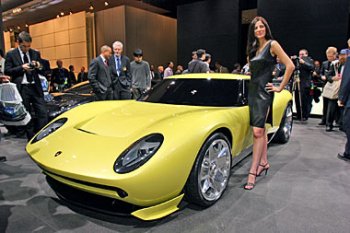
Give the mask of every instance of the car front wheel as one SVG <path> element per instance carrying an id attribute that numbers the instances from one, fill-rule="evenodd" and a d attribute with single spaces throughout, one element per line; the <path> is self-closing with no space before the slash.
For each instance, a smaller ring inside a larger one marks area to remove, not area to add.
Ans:
<path id="1" fill-rule="evenodd" d="M 292 132 L 293 120 L 292 104 L 290 103 L 289 103 L 286 108 L 285 111 L 283 118 L 282 118 L 280 126 L 274 138 L 273 137 L 273 142 L 280 143 L 287 143 L 289 140 Z"/>
<path id="2" fill-rule="evenodd" d="M 214 133 L 203 145 L 197 157 L 187 182 L 185 190 L 187 198 L 190 202 L 206 207 L 213 204 L 221 197 L 227 186 L 230 175 L 230 172 L 232 160 L 230 143 L 226 136 L 222 133 Z"/>

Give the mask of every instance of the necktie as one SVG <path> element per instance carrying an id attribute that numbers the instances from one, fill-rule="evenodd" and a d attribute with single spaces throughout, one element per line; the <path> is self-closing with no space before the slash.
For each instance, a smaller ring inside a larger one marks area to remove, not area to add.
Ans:
<path id="1" fill-rule="evenodd" d="M 31 83 L 33 82 L 33 78 L 32 73 L 31 71 L 26 71 L 26 74 L 27 80 L 30 84 Z M 24 64 L 29 63 L 29 59 L 27 54 L 24 54 L 23 57 Z"/>
<path id="2" fill-rule="evenodd" d="M 108 67 L 108 63 L 107 60 L 104 60 L 104 64 L 107 68 Z"/>
<path id="3" fill-rule="evenodd" d="M 120 59 L 121 58 L 117 57 L 117 69 L 118 77 L 120 75 L 121 67 Z"/>

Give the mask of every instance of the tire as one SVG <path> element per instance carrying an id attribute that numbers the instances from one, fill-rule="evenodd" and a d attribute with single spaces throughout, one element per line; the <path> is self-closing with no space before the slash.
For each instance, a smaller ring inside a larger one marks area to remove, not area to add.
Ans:
<path id="1" fill-rule="evenodd" d="M 185 193 L 188 201 L 203 207 L 207 207 L 215 203 L 223 194 L 227 186 L 230 176 L 231 165 L 232 163 L 231 147 L 230 143 L 226 136 L 222 133 L 215 133 L 207 139 L 203 145 L 197 157 L 185 187 Z M 213 151 L 211 157 L 210 155 L 209 150 Z"/>
<path id="2" fill-rule="evenodd" d="M 293 115 L 292 109 L 292 105 L 293 104 L 289 103 L 286 108 L 279 128 L 274 137 L 272 141 L 276 143 L 282 143 L 280 144 L 287 143 L 289 140 L 292 132 L 293 122 L 293 118 L 292 113 Z"/>

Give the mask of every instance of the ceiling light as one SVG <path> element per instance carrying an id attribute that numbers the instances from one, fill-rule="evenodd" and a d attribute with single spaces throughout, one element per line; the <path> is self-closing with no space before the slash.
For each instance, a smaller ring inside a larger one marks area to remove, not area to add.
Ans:
<path id="1" fill-rule="evenodd" d="M 91 4 L 89 8 L 89 10 L 92 10 L 90 11 L 94 10 L 94 8 L 92 4 Z"/>
<path id="2" fill-rule="evenodd" d="M 60 15 L 63 16 L 64 16 L 65 13 L 64 12 L 60 12 Z"/>
<path id="3" fill-rule="evenodd" d="M 16 8 L 12 10 L 13 15 L 14 14 L 19 13 L 22 11 L 22 8 Z"/>
<path id="4" fill-rule="evenodd" d="M 30 26 L 28 24 L 24 24 L 26 25 L 24 26 L 28 28 Z"/>
<path id="5" fill-rule="evenodd" d="M 12 32 L 14 30 L 11 28 L 9 28 L 9 31 Z"/>
<path id="6" fill-rule="evenodd" d="M 109 4 L 106 0 L 104 3 L 105 6 L 108 6 Z"/>
<path id="7" fill-rule="evenodd" d="M 58 13 L 56 17 L 59 18 L 60 18 L 60 15 Z"/>
<path id="8" fill-rule="evenodd" d="M 17 26 L 17 29 L 20 30 L 22 28 L 19 26 Z"/>

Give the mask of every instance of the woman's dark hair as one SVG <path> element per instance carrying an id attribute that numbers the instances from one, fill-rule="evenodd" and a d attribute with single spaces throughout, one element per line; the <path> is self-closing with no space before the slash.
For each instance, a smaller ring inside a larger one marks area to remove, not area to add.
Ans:
<path id="1" fill-rule="evenodd" d="M 266 29 L 266 33 L 265 38 L 266 40 L 270 40 L 273 39 L 270 28 L 267 22 L 263 17 L 259 16 L 256 16 L 252 21 L 249 26 L 248 35 L 247 51 L 247 55 L 249 58 L 250 61 L 253 57 L 255 57 L 257 51 L 259 47 L 259 42 L 257 38 L 255 36 L 255 26 L 258 21 L 261 21 L 264 25 Z"/>

